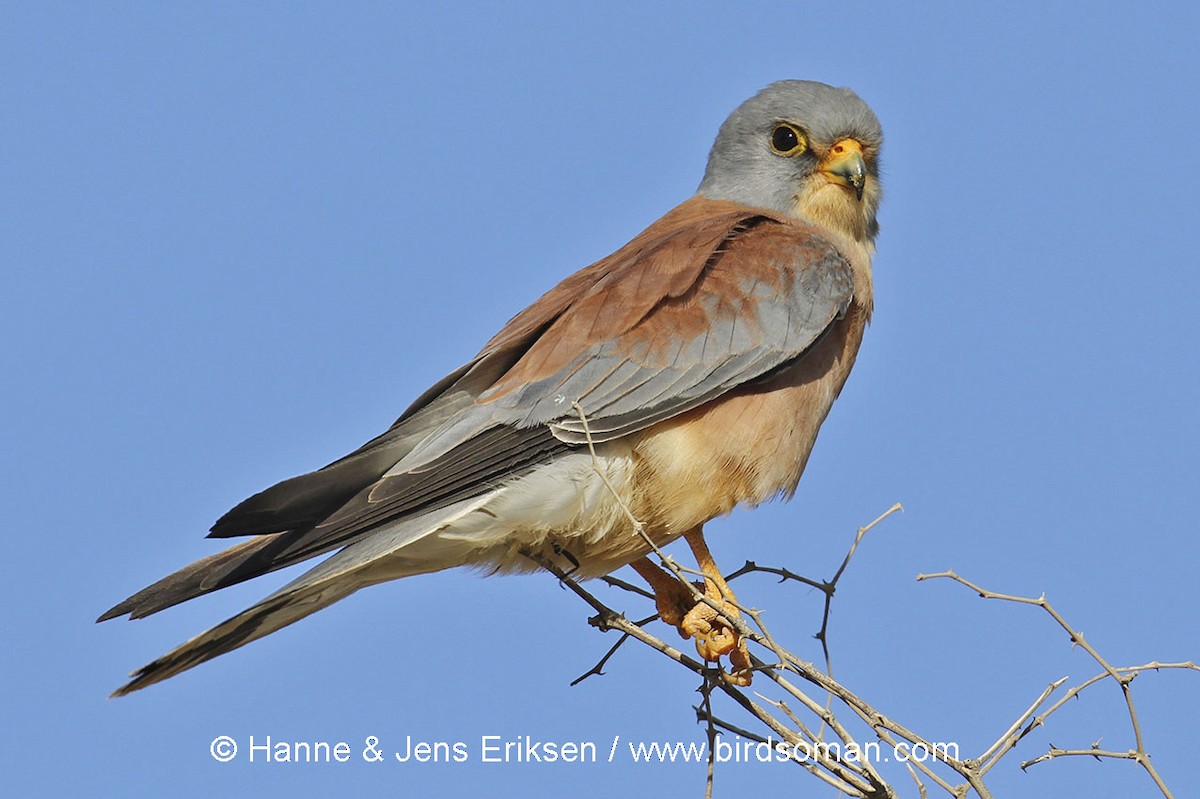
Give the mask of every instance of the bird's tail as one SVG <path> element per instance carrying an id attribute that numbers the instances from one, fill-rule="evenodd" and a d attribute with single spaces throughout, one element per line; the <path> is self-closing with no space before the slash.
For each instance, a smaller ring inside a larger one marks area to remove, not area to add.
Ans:
<path id="1" fill-rule="evenodd" d="M 148 586 L 107 611 L 96 620 L 100 623 L 126 614 L 132 619 L 140 619 L 185 601 L 293 564 L 301 558 L 281 559 L 275 552 L 291 543 L 286 532 L 259 536 L 208 556 L 188 565 Z M 311 554 L 322 554 L 319 550 Z"/>
<path id="2" fill-rule="evenodd" d="M 285 627 L 372 584 L 466 564 L 473 545 L 468 541 L 441 538 L 437 533 L 489 501 L 485 494 L 401 521 L 353 543 L 251 607 L 190 640 L 131 674 L 132 679 L 112 694 L 113 699 L 161 681 Z M 242 559 L 258 555 L 257 543 L 250 542 L 192 565 L 150 587 L 107 613 L 102 619 L 129 612 L 136 618 L 186 598 L 212 589 L 213 574 L 227 575 Z"/>
<path id="3" fill-rule="evenodd" d="M 109 698 L 120 697 L 166 679 L 282 628 L 350 595 L 367 583 L 330 579 L 282 590 L 188 641 L 132 673 L 130 681 L 116 690 Z"/>

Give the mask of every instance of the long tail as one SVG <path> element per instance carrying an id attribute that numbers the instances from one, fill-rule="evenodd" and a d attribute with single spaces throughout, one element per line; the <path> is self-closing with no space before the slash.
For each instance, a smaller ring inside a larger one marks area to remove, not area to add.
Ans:
<path id="1" fill-rule="evenodd" d="M 279 592 L 263 600 L 244 611 L 184 643 L 131 674 L 132 679 L 111 694 L 110 698 L 120 697 L 166 679 L 280 629 L 348 596 L 365 585 L 356 581 L 329 579 L 313 584 Z"/>
<path id="2" fill-rule="evenodd" d="M 188 641 L 131 674 L 132 679 L 110 695 L 115 698 L 157 683 L 291 624 L 367 586 L 385 581 L 462 565 L 469 545 L 456 541 L 442 541 L 434 535 L 448 523 L 487 502 L 487 495 L 466 500 L 402 522 L 351 544 L 253 606 Z M 175 602 L 181 593 L 191 594 L 205 583 L 204 577 L 216 566 L 218 574 L 226 574 L 230 564 L 258 553 L 253 541 L 222 553 L 204 561 L 199 561 L 144 591 L 149 596 L 136 595 L 104 615 L 102 619 L 132 611 L 134 618 Z M 175 601 L 159 603 L 154 590 Z M 413 558 L 401 556 L 401 551 L 412 552 L 415 544 L 417 549 Z"/>
<path id="3" fill-rule="evenodd" d="M 139 591 L 107 611 L 96 620 L 101 622 L 128 614 L 131 619 L 140 619 L 185 601 L 293 564 L 299 559 L 280 559 L 275 552 L 290 544 L 288 533 L 278 533 L 259 536 L 208 556 L 186 566 Z"/>

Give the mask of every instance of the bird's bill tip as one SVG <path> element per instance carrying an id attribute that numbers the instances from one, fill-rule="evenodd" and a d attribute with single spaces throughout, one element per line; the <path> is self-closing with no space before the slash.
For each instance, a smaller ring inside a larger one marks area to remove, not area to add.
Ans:
<path id="1" fill-rule="evenodd" d="M 829 177 L 830 181 L 854 190 L 857 199 L 861 200 L 864 190 L 867 173 L 865 159 L 861 143 L 852 138 L 843 138 L 834 143 L 821 161 L 819 167 L 820 171 Z"/>

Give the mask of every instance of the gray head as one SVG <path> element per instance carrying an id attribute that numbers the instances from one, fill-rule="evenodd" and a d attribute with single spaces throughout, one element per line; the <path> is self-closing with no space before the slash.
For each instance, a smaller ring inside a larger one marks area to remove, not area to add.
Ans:
<path id="1" fill-rule="evenodd" d="M 712 199 L 725 199 L 811 221 L 865 242 L 872 241 L 877 231 L 876 212 L 881 196 L 878 175 L 878 160 L 883 130 L 873 112 L 852 90 L 810 81 L 790 80 L 773 83 L 740 105 L 722 125 L 710 154 L 705 174 L 697 192 Z"/>

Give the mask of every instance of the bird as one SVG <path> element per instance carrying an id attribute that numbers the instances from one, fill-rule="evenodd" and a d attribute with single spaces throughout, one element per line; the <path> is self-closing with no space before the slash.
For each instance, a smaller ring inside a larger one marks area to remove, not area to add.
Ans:
<path id="1" fill-rule="evenodd" d="M 184 567 L 115 605 L 97 620 L 146 617 L 184 601 L 323 555 L 329 556 L 261 601 L 133 672 L 114 698 L 154 684 L 280 629 L 370 585 L 450 568 L 469 566 L 487 573 L 533 573 L 550 563 L 574 579 L 597 578 L 629 564 L 652 587 L 659 616 L 693 642 L 706 662 L 729 658 L 726 680 L 749 685 L 752 668 L 745 641 L 736 629 L 737 603 L 703 539 L 704 524 L 735 509 L 793 496 L 821 427 L 851 370 L 873 310 L 872 261 L 879 227 L 881 126 L 874 112 L 854 91 L 804 79 L 773 82 L 739 105 L 720 126 L 697 191 L 610 255 L 568 276 L 512 319 L 471 359 L 423 392 L 384 433 L 323 468 L 285 480 L 238 503 L 212 526 L 209 538 L 245 540 Z M 689 544 L 703 578 L 694 589 L 647 557 L 681 537 Z"/>

